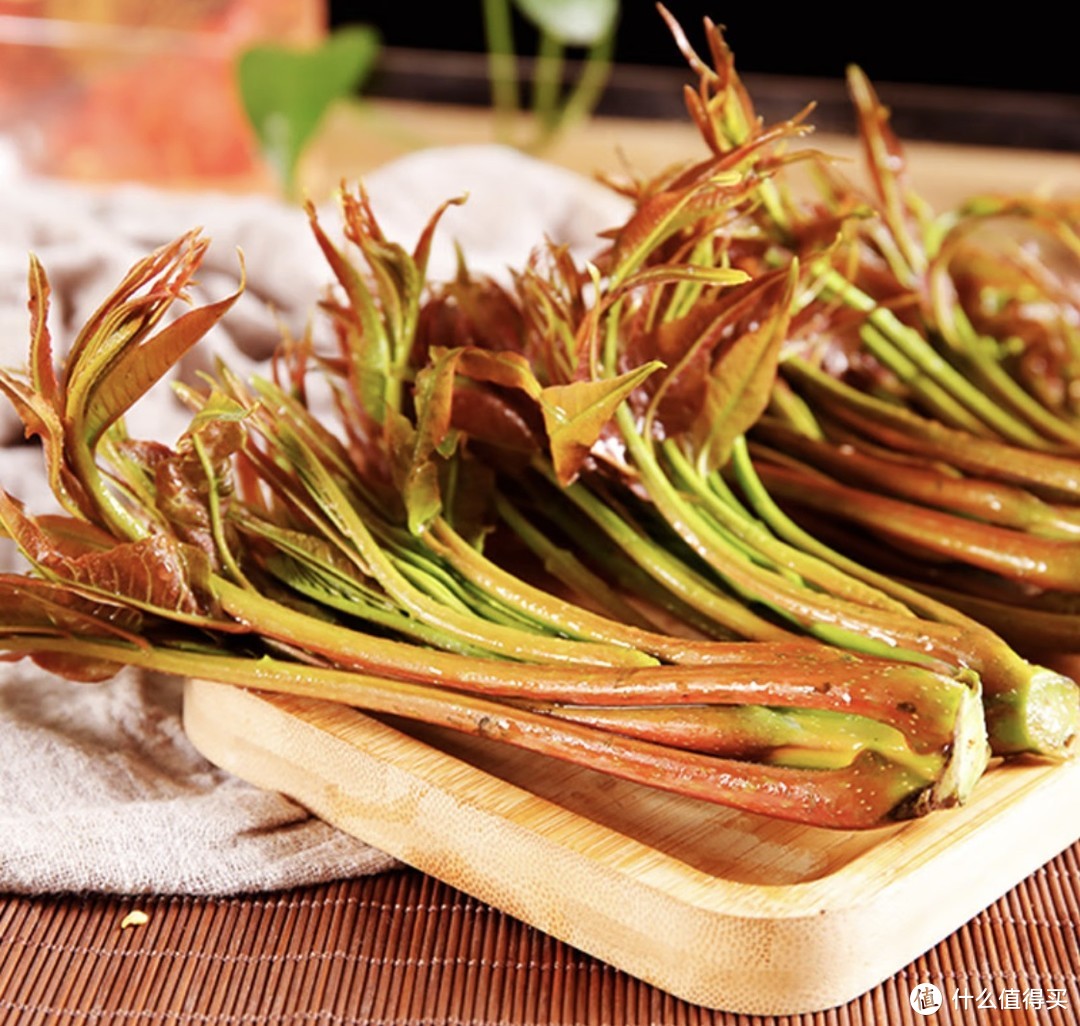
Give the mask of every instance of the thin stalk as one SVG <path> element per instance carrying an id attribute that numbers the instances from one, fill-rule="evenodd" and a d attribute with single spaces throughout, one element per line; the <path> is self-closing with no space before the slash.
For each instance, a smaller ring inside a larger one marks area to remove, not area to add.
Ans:
<path id="1" fill-rule="evenodd" d="M 683 541 L 738 592 L 751 602 L 759 602 L 776 611 L 795 627 L 823 641 L 865 653 L 909 660 L 924 665 L 935 665 L 942 659 L 958 662 L 956 653 L 962 650 L 962 639 L 951 629 L 859 605 L 791 584 L 781 576 L 765 573 L 732 557 L 732 551 L 721 545 L 698 510 L 677 491 L 658 464 L 648 444 L 636 432 L 629 409 L 624 405 L 615 414 L 625 443 L 643 483 L 654 503 Z"/>
<path id="2" fill-rule="evenodd" d="M 653 540 L 623 520 L 623 527 L 641 538 L 641 552 L 622 549 L 613 541 L 619 516 L 612 510 L 611 535 L 583 513 L 572 497 L 561 493 L 554 499 L 538 498 L 544 515 L 565 538 L 572 539 L 578 550 L 587 556 L 590 563 L 597 565 L 617 589 L 642 601 L 663 616 L 666 630 L 673 630 L 671 620 L 679 632 L 716 640 L 735 640 L 742 636 L 721 624 L 716 617 L 694 606 L 665 582 L 663 569 L 655 568 L 650 573 L 650 556 L 641 554 L 652 546 Z M 578 498 L 586 505 L 593 498 L 584 489 Z M 659 556 L 672 557 L 661 545 L 656 551 Z M 595 511 L 599 518 L 605 504 L 598 502 Z M 774 626 L 773 631 L 781 638 L 788 635 Z M 573 579 L 563 577 L 562 581 L 573 587 Z M 673 569 L 679 566 L 677 559 L 673 561 Z"/>
<path id="3" fill-rule="evenodd" d="M 411 581 L 421 590 L 467 616 L 476 616 L 495 625 L 556 637 L 566 637 L 539 620 L 504 602 L 495 594 L 475 587 L 472 583 L 450 572 L 453 568 L 427 561 L 421 562 L 411 555 L 400 556 L 391 552 L 390 557 L 405 577 Z"/>
<path id="4" fill-rule="evenodd" d="M 538 123 L 540 140 L 547 138 L 556 130 L 559 119 L 559 103 L 564 65 L 565 48 L 560 41 L 548 32 L 540 30 L 537 55 L 533 80 L 533 111 Z"/>
<path id="5" fill-rule="evenodd" d="M 913 753 L 902 732 L 865 717 L 829 711 L 756 706 L 585 707 L 535 704 L 529 707 L 535 711 L 670 746 L 730 757 L 807 768 L 837 768 L 851 763 L 859 751 L 870 749 L 897 763 L 903 764 L 929 781 L 940 775 L 944 753 Z"/>
<path id="6" fill-rule="evenodd" d="M 567 658 L 587 664 L 643 664 L 654 661 L 629 645 L 567 635 L 528 611 L 525 603 L 506 600 L 513 593 L 505 578 L 502 596 L 492 588 L 474 586 L 440 563 L 447 553 L 438 551 L 430 532 L 418 539 L 378 515 L 365 494 L 357 495 L 353 486 L 361 484 L 348 472 L 342 485 L 330 474 L 321 458 L 322 448 L 313 452 L 304 440 L 319 441 L 311 432 L 292 434 L 292 427 L 279 426 L 277 439 L 295 477 L 290 481 L 275 473 L 275 487 L 295 497 L 300 489 L 315 501 L 304 505 L 305 517 L 345 552 L 351 541 L 363 562 L 365 570 L 375 578 L 394 602 L 421 620 L 479 646 L 518 658 Z"/>
<path id="7" fill-rule="evenodd" d="M 975 620 L 965 613 L 963 604 L 954 605 L 946 594 L 941 602 L 933 598 L 933 588 L 925 595 L 919 587 L 873 571 L 833 550 L 794 523 L 776 504 L 758 476 L 744 447 L 734 449 L 734 468 L 741 487 L 755 509 L 777 533 L 900 600 L 922 616 L 959 627 L 970 641 L 971 663 L 981 675 L 991 744 L 1000 755 L 1031 751 L 1055 758 L 1065 757 L 1074 749 L 1080 728 L 1080 692 L 1070 678 L 1027 662 L 993 631 L 993 623 L 982 619 L 982 610 L 966 607 Z"/>
<path id="8" fill-rule="evenodd" d="M 947 275 L 938 274 L 930 277 L 930 296 L 941 338 L 965 363 L 982 388 L 994 396 L 1027 422 L 1045 438 L 1053 442 L 1075 445 L 1080 444 L 1080 432 L 1075 425 L 1060 418 L 1033 396 L 1009 374 L 998 358 L 1000 347 L 997 340 L 979 334 L 961 304 L 955 300 L 951 280 Z M 942 287 L 947 281 L 948 291 Z"/>
<path id="9" fill-rule="evenodd" d="M 966 360 L 972 369 L 971 376 L 986 393 L 995 397 L 1018 414 L 1052 445 L 1066 445 L 1075 448 L 1080 447 L 1080 431 L 1076 424 L 1064 421 L 1026 391 L 997 360 L 968 354 Z"/>
<path id="10" fill-rule="evenodd" d="M 972 413 L 943 387 L 937 380 L 899 349 L 871 323 L 866 323 L 860 327 L 859 336 L 868 352 L 912 392 L 931 414 L 952 427 L 987 437 L 994 437 L 994 432 L 984 424 L 983 420 Z"/>
<path id="11" fill-rule="evenodd" d="M 912 615 L 905 606 L 859 580 L 839 571 L 829 563 L 816 559 L 813 555 L 787 544 L 747 513 L 738 503 L 718 474 L 711 474 L 707 480 L 702 480 L 673 440 L 666 440 L 662 446 L 663 454 L 672 467 L 676 482 L 700 501 L 703 507 L 740 538 L 778 566 L 786 567 L 800 578 L 829 593 L 848 600 L 902 615 Z M 742 442 L 741 435 L 735 444 Z"/>
<path id="12" fill-rule="evenodd" d="M 724 704 L 760 704 L 817 708 L 867 715 L 903 730 L 916 750 L 933 749 L 954 719 L 963 692 L 977 691 L 977 678 L 971 675 L 950 676 L 905 663 L 866 658 L 807 642 L 770 645 L 733 643 L 722 647 L 729 661 L 698 665 L 592 668 L 585 674 L 580 667 L 523 664 L 491 659 L 473 659 L 365 635 L 315 618 L 217 578 L 212 588 L 224 611 L 263 637 L 315 654 L 358 672 L 391 675 L 400 680 L 426 681 L 492 697 L 584 704 L 650 705 L 713 702 Z"/>
<path id="13" fill-rule="evenodd" d="M 1022 488 L 953 472 L 941 462 L 903 457 L 853 439 L 837 439 L 832 443 L 804 437 L 779 425 L 759 422 L 754 431 L 754 438 L 760 438 L 769 446 L 768 459 L 787 465 L 809 467 L 843 483 L 866 488 L 982 521 L 1029 532 L 1049 538 L 1080 539 L 1080 507 L 1048 503 Z M 757 444 L 753 449 L 765 456 L 766 448 Z"/>
<path id="14" fill-rule="evenodd" d="M 513 118 L 521 108 L 509 0 L 483 0 L 484 25 L 493 108 L 495 113 L 497 135 L 504 140 L 510 139 Z"/>
<path id="15" fill-rule="evenodd" d="M 744 439 L 739 439 L 733 447 L 731 468 L 739 487 L 754 511 L 771 530 L 791 544 L 828 562 L 854 577 L 858 577 L 883 592 L 891 595 L 908 608 L 921 616 L 961 625 L 966 629 L 989 633 L 947 605 L 930 601 L 920 592 L 898 583 L 893 576 L 877 573 L 856 560 L 851 559 L 825 544 L 819 537 L 805 530 L 789 517 L 775 501 L 761 480 Z"/>
<path id="16" fill-rule="evenodd" d="M 93 505 L 97 515 L 106 529 L 118 536 L 134 541 L 148 537 L 150 532 L 146 525 L 121 501 L 107 482 L 96 461 L 94 453 L 82 444 L 76 443 L 69 448 L 74 473 Z"/>
<path id="17" fill-rule="evenodd" d="M 900 321 L 892 311 L 879 305 L 837 271 L 823 262 L 819 262 L 812 268 L 820 277 L 824 294 L 838 299 L 851 308 L 863 312 L 876 332 L 873 336 L 879 349 L 890 344 L 925 376 L 921 381 L 942 388 L 993 431 L 1007 441 L 1037 448 L 1043 447 L 1043 439 L 1027 425 L 1002 409 L 964 377 L 917 332 Z"/>
<path id="18" fill-rule="evenodd" d="M 928 786 L 923 776 L 874 752 L 862 751 L 848 767 L 810 770 L 720 758 L 643 741 L 506 705 L 425 685 L 272 659 L 247 659 L 208 653 L 144 648 L 76 639 L 7 637 L 4 644 L 12 651 L 63 651 L 89 658 L 105 659 L 158 672 L 338 703 L 380 714 L 402 717 L 514 746 L 651 787 L 761 815 L 835 829 L 868 829 L 956 803 L 972 777 L 980 775 L 978 761 L 951 755 L 952 771 Z M 968 753 L 967 737 L 951 751 Z M 958 733 L 968 724 L 959 720 Z"/>
<path id="19" fill-rule="evenodd" d="M 281 555 L 266 560 L 266 569 L 281 583 L 326 610 L 329 618 L 334 613 L 389 631 L 398 636 L 438 649 L 475 657 L 486 655 L 488 651 L 464 641 L 456 634 L 433 627 L 390 607 L 375 601 L 354 586 L 349 580 L 324 572 L 325 568 L 315 564 L 300 563 L 294 556 Z"/>
<path id="20" fill-rule="evenodd" d="M 839 381 L 798 357 L 791 357 L 783 363 L 783 372 L 818 400 L 822 409 L 857 430 L 862 435 L 901 453 L 912 453 L 928 458 L 940 458 L 958 468 L 993 479 L 1014 482 L 1074 502 L 1080 499 L 1080 460 L 1061 454 L 1034 451 L 996 440 L 977 437 L 920 416 L 911 411 L 873 398 Z"/>
<path id="21" fill-rule="evenodd" d="M 532 587 L 488 560 L 461 539 L 445 521 L 438 520 L 432 525 L 430 544 L 460 572 L 481 589 L 498 595 L 500 599 L 517 607 L 571 637 L 628 646 L 673 663 L 707 663 L 726 659 L 715 642 L 696 642 L 617 622 L 571 603 L 562 601 L 540 589 Z"/>
<path id="22" fill-rule="evenodd" d="M 525 660 L 574 662 L 583 665 L 638 665 L 654 661 L 649 657 L 627 647 L 538 636 L 535 632 L 495 624 L 450 608 L 430 598 L 411 584 L 394 565 L 375 540 L 365 520 L 321 462 L 302 445 L 290 446 L 296 471 L 343 536 L 356 546 L 371 574 L 394 600 L 406 611 L 435 626 L 458 633 L 464 639 L 506 657 Z"/>
<path id="23" fill-rule="evenodd" d="M 936 581 L 913 580 L 905 582 L 910 587 L 965 614 L 996 633 L 1030 658 L 1048 661 L 1052 664 L 1058 656 L 1068 653 L 1080 653 L 1080 618 L 1074 613 L 1030 607 L 967 592 Z"/>
<path id="24" fill-rule="evenodd" d="M 608 536 L 625 555 L 653 579 L 699 613 L 710 618 L 723 629 L 743 638 L 759 641 L 778 641 L 790 637 L 789 631 L 759 615 L 739 600 L 724 593 L 712 582 L 686 565 L 683 561 L 630 524 L 614 509 L 599 499 L 578 481 L 563 489 L 564 496 Z"/>
<path id="25" fill-rule="evenodd" d="M 517 577 L 501 571 L 463 542 L 447 546 L 448 536 L 438 539 L 440 532 L 454 532 L 445 521 L 438 521 L 442 526 L 426 531 L 420 539 L 384 521 L 351 494 L 348 499 L 363 523 L 369 527 L 373 539 L 392 547 L 387 557 L 394 568 L 421 592 L 439 600 L 462 615 L 477 615 L 492 623 L 537 634 L 578 640 L 582 643 L 601 640 L 595 631 L 588 636 L 571 628 L 566 617 L 561 620 L 553 610 L 558 600 L 536 589 L 531 589 Z M 304 514 L 323 536 L 347 552 L 348 542 L 307 504 Z M 498 588 L 485 579 L 482 564 L 490 574 L 498 571 L 500 577 Z M 644 658 L 628 652 L 622 661 L 647 662 Z M 374 571 L 370 564 L 373 555 L 365 549 L 364 567 Z M 394 602 L 402 604 L 402 594 L 391 592 Z M 635 645 L 611 641 L 630 650 Z M 545 604 L 552 608 L 540 615 Z M 288 486 L 279 480 L 279 488 Z"/>
<path id="26" fill-rule="evenodd" d="M 615 30 L 613 26 L 612 31 L 592 45 L 586 53 L 579 78 L 564 102 L 554 126 L 554 131 L 558 132 L 583 119 L 596 107 L 611 72 L 615 46 Z"/>
<path id="27" fill-rule="evenodd" d="M 1080 578 L 1080 544 L 1074 539 L 1053 539 L 981 522 L 852 487 L 789 466 L 765 465 L 758 471 L 766 488 L 774 495 L 864 527 L 887 538 L 915 544 L 923 550 L 993 572 L 1009 580 L 1040 588 L 1074 591 Z"/>
<path id="28" fill-rule="evenodd" d="M 652 630 L 653 625 L 645 615 L 629 601 L 624 593 L 611 586 L 608 579 L 590 569 L 572 550 L 557 543 L 554 539 L 537 527 L 512 503 L 498 490 L 494 500 L 495 511 L 500 519 L 540 562 L 547 573 L 570 590 L 572 595 L 587 596 L 593 607 L 599 607 L 605 617 L 625 625 L 644 630 Z"/>

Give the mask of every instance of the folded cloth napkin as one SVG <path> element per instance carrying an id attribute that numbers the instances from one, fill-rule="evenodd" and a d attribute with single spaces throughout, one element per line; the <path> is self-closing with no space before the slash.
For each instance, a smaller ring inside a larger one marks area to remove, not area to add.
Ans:
<path id="1" fill-rule="evenodd" d="M 180 682 L 129 670 L 103 685 L 62 681 L 25 662 L 0 665 L 0 891 L 26 893 L 89 891 L 118 893 L 223 894 L 288 887 L 382 870 L 394 863 L 388 856 L 326 825 L 283 796 L 260 791 L 207 763 L 185 739 L 180 720 Z M 214 240 L 192 295 L 196 302 L 225 295 L 235 287 L 240 273 L 236 249 L 243 249 L 249 284 L 242 299 L 178 370 L 188 377 L 220 358 L 243 375 L 256 370 L 269 358 L 284 326 L 296 336 L 311 321 L 330 276 L 300 210 L 267 198 L 165 193 L 135 186 L 93 191 L 66 184 L 14 181 L 0 193 L 0 365 L 24 364 L 27 334 L 26 287 L 27 253 L 35 252 L 49 275 L 53 292 L 50 325 L 56 351 L 63 352 L 80 326 L 135 262 L 154 248 L 199 225 Z M 385 236 L 411 248 L 429 215 L 446 198 L 468 194 L 466 205 L 448 210 L 432 253 L 431 276 L 436 281 L 453 275 L 459 246 L 472 270 L 503 277 L 547 237 L 587 257 L 597 248 L 597 233 L 624 217 L 624 202 L 595 183 L 505 148 L 484 146 L 421 151 L 376 171 L 365 183 Z M 52 507 L 37 449 L 22 442 L 20 423 L 10 410 L 0 412 L 0 486 L 38 511 Z M 127 419 L 131 435 L 173 442 L 187 421 L 183 410 L 167 390 L 154 390 Z M 0 553 L 0 569 L 20 565 L 10 546 Z M 328 229 L 338 221 L 330 209 L 321 218 Z"/>

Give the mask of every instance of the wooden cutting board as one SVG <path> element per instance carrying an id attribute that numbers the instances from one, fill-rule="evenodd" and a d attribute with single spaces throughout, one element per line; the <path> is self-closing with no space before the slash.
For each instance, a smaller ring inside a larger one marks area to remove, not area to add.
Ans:
<path id="1" fill-rule="evenodd" d="M 186 686 L 184 711 L 187 733 L 207 759 L 260 786 L 283 792 L 331 823 L 444 881 L 679 997 L 709 1007 L 744 1013 L 782 1015 L 815 1011 L 851 1000 L 902 968 L 1080 837 L 1080 761 L 1061 766 L 1021 762 L 991 769 L 966 807 L 867 833 L 835 832 L 782 823 L 666 794 L 498 744 L 374 718 L 340 705 L 191 680 Z"/>

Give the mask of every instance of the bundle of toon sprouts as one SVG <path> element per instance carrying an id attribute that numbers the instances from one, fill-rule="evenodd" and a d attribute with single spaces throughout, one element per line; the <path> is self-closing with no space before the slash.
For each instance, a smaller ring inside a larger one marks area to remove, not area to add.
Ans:
<path id="1" fill-rule="evenodd" d="M 227 312 L 234 296 L 162 321 L 197 269 L 207 243 L 193 232 L 138 263 L 55 363 L 46 323 L 49 292 L 44 269 L 31 262 L 29 367 L 0 380 L 42 453 L 62 515 L 32 517 L 14 496 L 0 493 L 0 521 L 32 568 L 0 579 L 0 648 L 77 679 L 102 681 L 124 665 L 321 698 L 484 736 L 671 791 L 793 821 L 852 830 L 964 801 L 993 757 L 1068 758 L 1080 719 L 1077 684 L 1041 664 L 1079 649 L 1080 536 L 1080 211 L 1076 205 L 987 196 L 937 216 L 906 186 L 902 153 L 867 80 L 850 74 L 871 188 L 860 192 L 827 157 L 797 145 L 806 115 L 769 127 L 757 118 L 719 31 L 707 22 L 708 65 L 671 25 L 699 80 L 686 97 L 707 149 L 700 160 L 623 188 L 634 209 L 591 264 L 579 265 L 560 247 L 543 246 L 506 288 L 462 270 L 447 283 L 424 278 L 437 212 L 411 253 L 384 237 L 364 192 L 343 192 L 344 249 L 309 215 L 338 286 L 324 304 L 338 346 L 318 353 L 308 340 L 283 340 L 271 380 L 243 380 L 223 365 L 204 389 L 185 389 L 191 424 L 174 447 L 125 435 L 123 414 Z M 333 415 L 319 414 L 307 398 L 315 376 L 333 397 Z"/>

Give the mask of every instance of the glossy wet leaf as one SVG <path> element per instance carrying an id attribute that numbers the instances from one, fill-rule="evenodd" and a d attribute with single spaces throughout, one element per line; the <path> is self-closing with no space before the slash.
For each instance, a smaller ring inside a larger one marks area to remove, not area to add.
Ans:
<path id="1" fill-rule="evenodd" d="M 50 529 L 55 526 L 55 520 L 39 521 L 26 513 L 19 502 L 0 489 L 0 526 L 41 573 L 82 593 L 133 604 L 137 608 L 173 613 L 199 620 L 204 612 L 204 605 L 193 589 L 192 582 L 205 574 L 205 562 L 170 535 L 157 534 L 140 541 L 119 543 L 106 547 L 99 545 L 100 535 L 85 536 L 94 542 L 80 552 L 75 547 L 80 534 L 76 530 L 65 532 L 59 541 L 53 539 Z"/>
<path id="2" fill-rule="evenodd" d="M 416 410 L 415 431 L 400 423 L 394 427 L 399 449 L 405 439 L 409 449 L 406 468 L 400 485 L 408 514 L 410 530 L 417 533 L 443 510 L 439 469 L 441 460 L 449 458 L 456 447 L 457 433 L 454 427 L 454 412 L 459 376 L 480 384 L 490 384 L 521 391 L 533 399 L 541 394 L 540 386 L 524 358 L 513 352 L 496 353 L 470 348 L 433 351 L 429 363 L 418 373 L 413 397 Z"/>
<path id="3" fill-rule="evenodd" d="M 737 175 L 725 175 L 700 185 L 663 192 L 646 200 L 616 235 L 609 260 L 613 277 L 621 282 L 637 272 L 648 262 L 656 259 L 665 243 L 678 233 L 692 226 L 712 223 L 732 210 L 745 195 L 746 185 Z"/>
<path id="4" fill-rule="evenodd" d="M 770 308 L 761 313 L 761 323 L 739 335 L 718 354 L 705 380 L 706 399 L 702 414 L 691 429 L 695 448 L 701 465 L 711 472 L 727 463 L 733 441 L 751 428 L 768 406 L 776 378 L 782 347 L 786 339 L 797 275 L 797 268 L 786 279 L 777 283 L 773 291 L 778 293 Z"/>
<path id="5" fill-rule="evenodd" d="M 57 404 L 58 382 L 53 361 L 52 345 L 48 322 L 51 290 L 45 270 L 36 256 L 31 255 L 28 282 L 30 321 L 30 376 L 34 389 L 44 402 L 55 408 Z"/>
<path id="6" fill-rule="evenodd" d="M 626 399 L 652 374 L 662 366 L 658 361 L 653 361 L 613 378 L 547 386 L 540 395 L 540 405 L 548 435 L 552 462 L 560 482 L 568 485 L 576 476 L 620 404 Z"/>
<path id="7" fill-rule="evenodd" d="M 651 416 L 661 424 L 665 435 L 679 434 L 687 430 L 694 421 L 703 415 L 709 373 L 715 350 L 729 327 L 728 304 L 717 302 L 699 302 L 683 317 L 665 321 L 651 330 L 633 336 L 629 356 L 635 363 L 655 358 L 665 364 L 665 371 L 657 374 L 649 383 L 652 405 Z"/>

